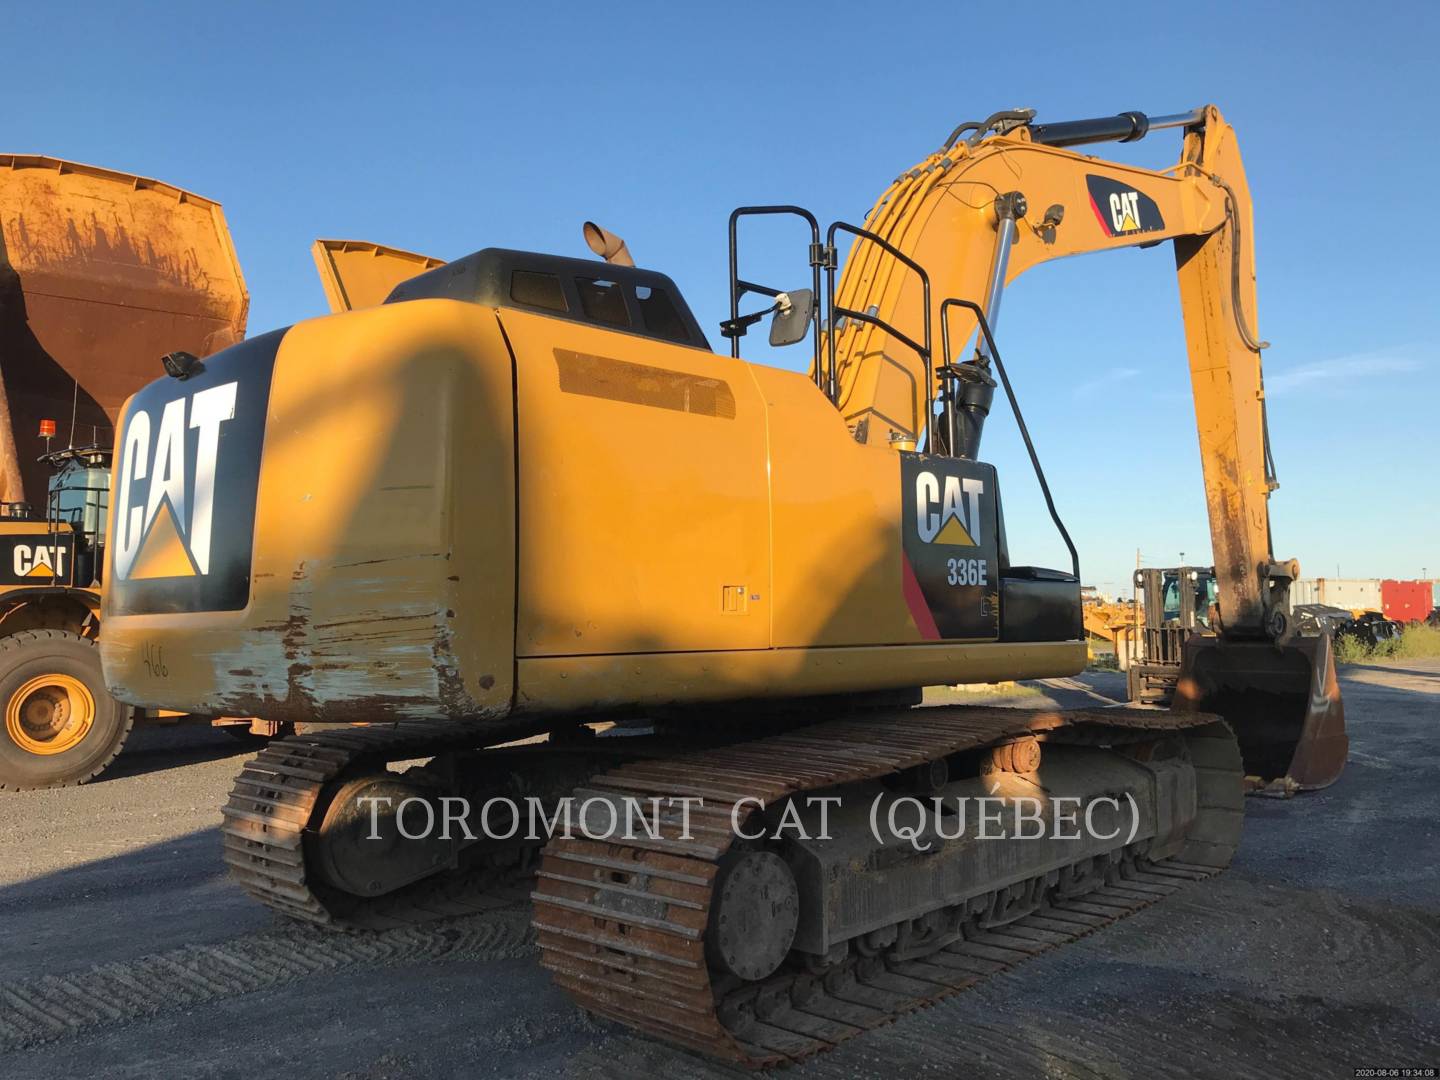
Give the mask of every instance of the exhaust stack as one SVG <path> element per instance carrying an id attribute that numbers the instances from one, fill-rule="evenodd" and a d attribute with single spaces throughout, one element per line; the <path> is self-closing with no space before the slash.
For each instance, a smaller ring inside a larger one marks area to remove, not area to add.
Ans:
<path id="1" fill-rule="evenodd" d="M 591 221 L 586 221 L 583 225 L 583 232 L 587 244 L 594 253 L 604 258 L 606 262 L 618 265 L 633 267 L 635 263 L 623 239 Z"/>

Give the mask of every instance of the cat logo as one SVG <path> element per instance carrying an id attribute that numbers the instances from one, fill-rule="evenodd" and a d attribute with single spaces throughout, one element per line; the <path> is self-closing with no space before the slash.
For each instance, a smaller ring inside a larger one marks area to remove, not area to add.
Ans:
<path id="1" fill-rule="evenodd" d="M 1089 173 L 1086 177 L 1090 205 L 1102 230 L 1107 237 L 1127 237 L 1137 234 L 1163 230 L 1165 226 L 1158 205 L 1151 197 L 1114 179 Z"/>
<path id="2" fill-rule="evenodd" d="M 234 419 L 238 383 L 228 382 L 165 402 L 157 422 L 144 408 L 133 408 L 126 423 L 116 496 L 114 569 L 120 581 L 203 576 L 209 572 L 216 479 L 216 463 L 222 425 Z"/>
<path id="3" fill-rule="evenodd" d="M 13 555 L 13 569 L 16 577 L 63 577 L 66 572 L 65 562 L 68 551 L 66 547 L 57 545 L 53 547 L 44 544 L 34 545 L 19 543 L 14 546 Z"/>
<path id="4" fill-rule="evenodd" d="M 980 499 L 984 491 L 984 480 L 950 475 L 939 477 L 932 471 L 922 470 L 916 474 L 915 491 L 916 528 L 922 543 L 972 547 L 982 544 Z"/>
<path id="5" fill-rule="evenodd" d="M 1112 192 L 1109 197 L 1110 214 L 1115 233 L 1119 234 L 1139 230 L 1139 192 L 1131 191 Z"/>

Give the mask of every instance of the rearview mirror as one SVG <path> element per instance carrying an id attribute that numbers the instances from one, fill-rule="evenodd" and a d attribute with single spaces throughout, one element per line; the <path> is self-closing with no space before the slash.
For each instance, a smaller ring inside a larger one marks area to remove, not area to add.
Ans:
<path id="1" fill-rule="evenodd" d="M 781 294 L 776 298 L 779 305 L 772 320 L 769 335 L 769 342 L 772 347 L 786 346 L 800 342 L 808 335 L 814 311 L 814 295 L 811 289 L 801 289 Z"/>

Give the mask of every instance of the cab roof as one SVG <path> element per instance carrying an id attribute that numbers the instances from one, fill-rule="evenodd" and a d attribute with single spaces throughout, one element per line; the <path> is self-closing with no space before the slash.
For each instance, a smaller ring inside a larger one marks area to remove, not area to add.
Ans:
<path id="1" fill-rule="evenodd" d="M 486 248 L 401 282 L 386 297 L 385 304 L 421 299 L 451 299 L 490 306 L 516 308 L 710 351 L 710 346 L 677 286 L 668 276 L 654 271 L 603 262 L 500 248 Z"/>

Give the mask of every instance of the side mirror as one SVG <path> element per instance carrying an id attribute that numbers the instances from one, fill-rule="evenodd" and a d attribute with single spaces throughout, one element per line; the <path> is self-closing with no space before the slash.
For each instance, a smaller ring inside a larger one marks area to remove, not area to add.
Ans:
<path id="1" fill-rule="evenodd" d="M 813 317 L 815 297 L 811 289 L 801 289 L 781 294 L 776 298 L 779 305 L 772 320 L 769 335 L 769 344 L 774 347 L 786 346 L 800 342 L 808 336 Z"/>

